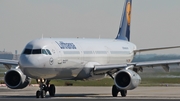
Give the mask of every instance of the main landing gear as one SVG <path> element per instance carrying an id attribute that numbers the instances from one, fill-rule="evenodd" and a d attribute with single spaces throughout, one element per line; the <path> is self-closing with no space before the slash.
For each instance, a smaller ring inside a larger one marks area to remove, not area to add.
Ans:
<path id="1" fill-rule="evenodd" d="M 46 96 L 47 91 L 49 91 L 49 95 L 52 97 L 55 96 L 55 88 L 54 84 L 49 84 L 50 80 L 38 79 L 37 81 L 39 84 L 39 88 L 40 88 L 36 93 L 36 98 L 42 97 L 40 98 L 45 98 Z"/>
<path id="2" fill-rule="evenodd" d="M 113 97 L 117 97 L 119 92 L 120 92 L 122 97 L 126 97 L 127 93 L 127 90 L 120 90 L 115 86 L 117 85 L 113 85 L 112 88 L 112 95 Z M 113 80 L 114 78 L 110 73 L 107 73 Z"/>
<path id="3" fill-rule="evenodd" d="M 112 87 L 112 95 L 113 97 L 117 97 L 119 92 L 120 92 L 122 97 L 126 97 L 127 93 L 127 90 L 121 90 L 117 89 L 117 88 L 114 84 Z"/>

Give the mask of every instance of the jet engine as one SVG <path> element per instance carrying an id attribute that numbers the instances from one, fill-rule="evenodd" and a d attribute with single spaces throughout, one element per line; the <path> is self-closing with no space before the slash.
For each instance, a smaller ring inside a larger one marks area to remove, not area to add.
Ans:
<path id="1" fill-rule="evenodd" d="M 115 76 L 114 81 L 117 88 L 121 90 L 131 90 L 135 88 L 140 84 L 141 80 L 140 76 L 135 72 L 131 70 L 120 70 Z"/>
<path id="2" fill-rule="evenodd" d="M 31 79 L 25 75 L 24 75 L 20 69 L 14 69 L 7 71 L 5 74 L 4 80 L 7 86 L 12 89 L 22 89 L 28 86 L 28 85 L 31 81 Z"/>

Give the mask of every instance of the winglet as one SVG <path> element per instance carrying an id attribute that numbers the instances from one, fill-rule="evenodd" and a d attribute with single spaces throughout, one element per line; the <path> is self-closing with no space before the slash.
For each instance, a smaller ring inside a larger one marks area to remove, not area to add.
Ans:
<path id="1" fill-rule="evenodd" d="M 120 25 L 119 31 L 117 36 L 116 39 L 125 40 L 130 41 L 130 31 L 131 17 L 131 12 L 132 4 L 132 0 L 126 0 L 124 6 L 123 12 Z"/>

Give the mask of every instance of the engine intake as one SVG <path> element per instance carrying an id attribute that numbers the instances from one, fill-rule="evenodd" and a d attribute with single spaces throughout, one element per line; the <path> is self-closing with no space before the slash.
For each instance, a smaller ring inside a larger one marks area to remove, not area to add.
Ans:
<path id="1" fill-rule="evenodd" d="M 12 89 L 22 89 L 28 86 L 28 85 L 31 81 L 31 79 L 25 75 L 24 75 L 20 69 L 14 69 L 7 71 L 5 74 L 4 80 L 7 86 Z"/>
<path id="2" fill-rule="evenodd" d="M 115 77 L 114 81 L 117 88 L 121 90 L 131 90 L 135 88 L 140 84 L 141 80 L 140 76 L 135 72 L 131 70 L 122 70 L 118 72 L 115 76 Z"/>

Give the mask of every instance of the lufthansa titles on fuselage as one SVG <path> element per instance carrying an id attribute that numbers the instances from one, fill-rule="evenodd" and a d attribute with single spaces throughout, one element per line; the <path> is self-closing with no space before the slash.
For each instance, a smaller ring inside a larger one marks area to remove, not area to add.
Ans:
<path id="1" fill-rule="evenodd" d="M 75 43 L 66 43 L 61 41 L 57 42 L 59 41 L 55 41 L 59 46 L 61 49 L 77 49 L 75 45 L 73 44 Z"/>

